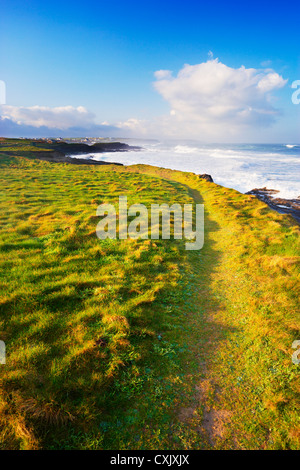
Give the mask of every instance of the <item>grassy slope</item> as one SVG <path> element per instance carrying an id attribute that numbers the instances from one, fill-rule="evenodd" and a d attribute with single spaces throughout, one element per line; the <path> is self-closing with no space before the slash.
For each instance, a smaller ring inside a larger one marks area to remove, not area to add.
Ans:
<path id="1" fill-rule="evenodd" d="M 274 213 L 257 199 L 198 179 L 195 175 L 145 166 L 117 167 L 112 166 L 88 167 L 46 163 L 25 158 L 2 156 L 1 161 L 0 296 L 0 336 L 7 344 L 7 364 L 1 367 L 0 448 L 171 449 L 230 448 L 299 448 L 299 367 L 291 363 L 292 341 L 299 338 L 299 227 L 291 218 Z M 103 202 L 117 202 L 118 195 L 128 195 L 128 202 L 160 202 L 173 203 L 204 202 L 206 213 L 206 235 L 204 248 L 199 252 L 186 252 L 182 241 L 99 241 L 95 235 L 97 205 Z"/>

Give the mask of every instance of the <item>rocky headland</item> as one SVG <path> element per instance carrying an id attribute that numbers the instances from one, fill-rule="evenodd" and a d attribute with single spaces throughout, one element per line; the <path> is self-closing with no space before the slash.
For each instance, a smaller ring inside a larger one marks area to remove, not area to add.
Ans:
<path id="1" fill-rule="evenodd" d="M 88 145 L 83 143 L 75 143 L 57 142 L 46 143 L 43 141 L 36 141 L 32 143 L 36 147 L 41 148 L 41 151 L 35 152 L 35 157 L 39 158 L 39 159 L 55 163 L 68 163 L 80 165 L 80 164 L 91 165 L 102 165 L 109 164 L 122 165 L 121 163 L 98 161 L 92 159 L 73 157 L 71 156 L 80 155 L 87 155 L 93 153 L 116 152 L 139 151 L 141 147 L 130 146 L 124 143 L 116 142 L 106 142 L 96 143 L 92 145 Z"/>
<path id="2" fill-rule="evenodd" d="M 277 196 L 280 192 L 277 190 L 265 188 L 256 188 L 246 193 L 246 194 L 250 194 L 254 195 L 259 199 L 267 204 L 271 208 L 282 214 L 290 214 L 296 219 L 299 224 L 300 222 L 300 196 L 295 199 L 287 199 Z"/>

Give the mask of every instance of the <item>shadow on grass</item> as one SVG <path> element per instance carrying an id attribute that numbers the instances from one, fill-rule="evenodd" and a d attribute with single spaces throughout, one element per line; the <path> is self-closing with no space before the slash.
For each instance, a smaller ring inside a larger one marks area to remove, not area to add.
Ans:
<path id="1" fill-rule="evenodd" d="M 113 404 L 113 409 L 103 413 L 99 426 L 102 430 L 100 447 L 107 449 L 202 449 L 210 448 L 209 437 L 199 431 L 199 422 L 195 427 L 190 419 L 182 419 L 182 410 L 201 408 L 205 417 L 206 401 L 201 402 L 197 389 L 200 380 L 209 377 L 209 370 L 217 349 L 221 346 L 222 342 L 237 330 L 213 320 L 213 314 L 222 308 L 211 286 L 213 276 L 223 254 L 215 249 L 215 242 L 209 235 L 220 230 L 218 223 L 212 220 L 206 212 L 205 217 L 205 242 L 202 250 L 186 252 L 186 262 L 182 267 L 182 280 L 173 293 L 160 296 L 152 305 L 152 309 L 163 308 L 165 316 L 157 328 L 158 335 L 148 342 L 149 351 L 140 368 L 141 372 L 135 385 L 126 385 L 126 369 L 108 391 L 107 400 Z M 198 191 L 192 189 L 191 193 L 196 203 L 204 203 Z M 92 433 L 83 440 L 84 446 L 88 447 L 92 437 Z"/>
<path id="2" fill-rule="evenodd" d="M 170 258 L 174 264 L 179 263 L 181 277 L 177 285 L 158 293 L 153 300 L 148 299 L 127 316 L 130 332 L 117 351 L 110 337 L 100 338 L 93 347 L 76 351 L 76 335 L 72 344 L 73 352 L 68 356 L 69 343 L 65 339 L 71 324 L 79 338 L 78 342 L 85 343 L 78 324 L 71 319 L 84 309 L 89 290 L 99 286 L 99 282 L 68 283 L 40 289 L 36 297 L 37 305 L 50 317 L 40 331 L 31 330 L 39 320 L 38 311 L 32 312 L 31 300 L 16 297 L 1 305 L 2 318 L 9 317 L 12 313 L 19 316 L 20 321 L 14 324 L 14 334 L 33 343 L 40 342 L 43 348 L 38 360 L 29 359 L 30 367 L 25 379 L 20 378 L 21 389 L 26 397 L 38 397 L 35 410 L 45 407 L 49 400 L 55 402 L 53 406 L 54 414 L 64 409 L 74 415 L 78 412 L 79 419 L 65 422 L 57 427 L 50 426 L 41 419 L 37 425 L 43 448 L 56 449 L 81 448 L 118 449 L 187 449 L 190 441 L 195 448 L 205 448 L 201 435 L 196 436 L 188 421 L 184 422 L 179 418 L 180 410 L 195 403 L 195 388 L 200 377 L 206 375 L 215 351 L 221 343 L 234 330 L 213 321 L 213 312 L 222 308 L 211 286 L 213 274 L 216 270 L 222 254 L 215 249 L 214 242 L 210 235 L 220 230 L 220 226 L 205 213 L 205 242 L 202 250 L 186 252 L 180 259 Z M 122 308 L 123 299 L 127 300 L 136 297 L 129 283 L 118 290 L 119 300 L 114 306 Z M 121 364 L 106 380 L 102 378 L 111 356 L 117 353 Z M 133 268 L 136 275 L 147 276 L 147 264 L 138 264 Z M 166 270 L 163 264 L 151 267 L 158 276 Z M 190 190 L 196 203 L 204 203 L 198 191 Z M 43 280 L 44 275 L 35 274 L 31 282 L 38 283 Z M 35 423 L 30 414 L 27 418 L 30 423 Z M 83 330 L 88 319 L 83 317 Z M 99 305 L 99 323 L 101 319 L 101 305 Z M 118 310 L 111 315 L 119 316 Z M 65 287 L 71 291 L 62 292 Z M 37 314 L 30 319 L 30 313 Z M 120 328 L 119 337 L 124 332 Z M 8 248 L 16 249 L 15 244 Z"/>

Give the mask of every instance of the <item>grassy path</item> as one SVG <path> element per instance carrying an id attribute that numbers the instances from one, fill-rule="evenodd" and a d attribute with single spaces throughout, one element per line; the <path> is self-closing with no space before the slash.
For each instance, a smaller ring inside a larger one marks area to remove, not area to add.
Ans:
<path id="1" fill-rule="evenodd" d="M 185 436 L 187 448 L 254 449 L 299 448 L 299 370 L 291 361 L 291 345 L 299 331 L 299 308 L 297 300 L 299 293 L 299 228 L 292 219 L 287 220 L 272 212 L 258 201 L 225 188 L 210 187 L 210 183 L 199 181 L 192 176 L 182 178 L 182 174 L 165 170 L 155 170 L 163 177 L 175 179 L 188 185 L 190 194 L 196 203 L 204 203 L 206 211 L 205 244 L 201 252 L 191 252 L 189 259 L 189 298 L 183 310 L 186 319 L 184 332 L 177 340 L 186 347 L 181 366 L 184 371 L 179 394 L 183 398 L 177 406 L 175 420 L 180 423 L 180 435 Z M 267 213 L 268 220 L 262 217 Z"/>

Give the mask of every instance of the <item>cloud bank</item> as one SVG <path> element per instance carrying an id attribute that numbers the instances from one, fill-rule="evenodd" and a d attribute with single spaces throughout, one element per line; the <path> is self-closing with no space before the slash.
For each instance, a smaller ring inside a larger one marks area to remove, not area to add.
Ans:
<path id="1" fill-rule="evenodd" d="M 36 127 L 45 126 L 51 128 L 56 128 L 67 129 L 67 128 L 79 125 L 83 127 L 94 122 L 94 114 L 90 112 L 82 106 L 76 107 L 71 106 L 57 107 L 36 106 L 28 107 L 19 107 L 6 105 L 2 105 L 2 117 L 10 119 L 18 124 L 24 124 Z"/>
<path id="2" fill-rule="evenodd" d="M 154 74 L 156 80 L 153 84 L 154 88 L 169 105 L 169 113 L 151 120 L 141 120 L 132 116 L 127 120 L 110 125 L 105 121 L 101 124 L 95 123 L 95 115 L 82 106 L 47 107 L 43 106 L 20 107 L 5 105 L 1 105 L 0 134 L 10 136 L 39 136 L 43 135 L 78 136 L 88 135 L 101 136 L 190 138 L 217 141 L 232 141 L 253 136 L 275 123 L 281 112 L 274 107 L 273 92 L 285 86 L 288 81 L 270 68 L 263 69 L 247 68 L 243 66 L 239 68 L 231 68 L 211 56 L 206 62 L 194 65 L 185 64 L 175 77 L 171 70 L 158 70 Z"/>
<path id="3" fill-rule="evenodd" d="M 120 129 L 107 123 L 99 124 L 95 124 L 95 115 L 82 106 L 76 107 L 71 106 L 57 107 L 36 106 L 28 107 L 22 107 L 3 105 L 0 108 L 0 135 L 11 137 L 26 137 L 59 136 L 63 137 L 92 136 L 108 136 L 120 134 Z"/>

